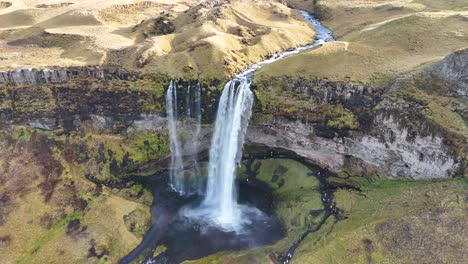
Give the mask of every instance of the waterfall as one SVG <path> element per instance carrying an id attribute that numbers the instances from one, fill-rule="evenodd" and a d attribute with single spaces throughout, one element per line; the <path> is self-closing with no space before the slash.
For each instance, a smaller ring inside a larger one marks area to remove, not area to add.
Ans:
<path id="1" fill-rule="evenodd" d="M 201 130 L 201 123 L 202 119 L 201 114 L 201 88 L 199 82 L 195 87 L 194 95 L 192 97 L 193 103 L 192 108 L 193 106 L 193 111 L 187 110 L 189 116 L 194 122 L 194 128 L 191 141 L 192 145 L 191 156 L 190 162 L 193 168 L 195 181 L 192 183 L 193 191 L 199 194 L 203 194 L 203 180 L 201 176 L 201 173 L 198 160 L 198 154 L 200 145 L 199 142 L 199 137 Z M 190 113 L 193 115 L 191 117 Z"/>
<path id="2" fill-rule="evenodd" d="M 166 94 L 166 114 L 167 112 L 171 157 L 171 164 L 169 172 L 171 187 L 181 194 L 189 195 L 195 193 L 202 194 L 203 184 L 201 180 L 198 160 L 199 142 L 199 137 L 201 130 L 201 89 L 199 83 L 195 87 L 195 91 L 189 84 L 185 96 L 185 122 L 178 121 L 177 86 L 175 81 L 171 81 Z M 184 166 L 183 150 L 191 153 L 189 163 L 191 174 L 186 177 Z M 181 130 L 191 132 L 190 140 L 185 140 L 181 139 L 180 134 Z"/>
<path id="3" fill-rule="evenodd" d="M 250 89 L 252 77 L 255 71 L 268 64 L 330 41 L 334 41 L 331 31 L 324 27 L 311 15 L 305 12 L 301 12 L 306 20 L 315 26 L 316 32 L 316 38 L 314 42 L 308 45 L 276 54 L 265 60 L 251 66 L 240 73 L 226 84 L 223 90 L 218 107 L 214 131 L 209 154 L 208 177 L 206 188 L 206 194 L 202 203 L 198 208 L 182 208 L 181 213 L 187 217 L 197 219 L 215 226 L 226 231 L 240 231 L 243 225 L 249 223 L 252 217 L 260 218 L 262 214 L 258 209 L 238 204 L 235 183 L 236 170 L 240 165 L 245 135 L 251 115 L 253 100 L 253 95 Z"/>
<path id="4" fill-rule="evenodd" d="M 181 193 L 185 193 L 184 179 L 183 172 L 184 168 L 182 156 L 181 151 L 181 146 L 178 135 L 177 130 L 177 88 L 175 82 L 171 81 L 168 88 L 166 95 L 166 110 L 168 121 L 168 126 L 170 143 L 171 159 L 171 163 L 169 171 L 170 175 L 170 181 L 173 189 Z"/>
<path id="5" fill-rule="evenodd" d="M 208 177 L 205 197 L 199 208 L 193 209 L 186 209 L 183 213 L 189 217 L 202 219 L 226 231 L 239 231 L 243 224 L 249 222 L 249 218 L 246 214 L 260 214 L 257 209 L 237 204 L 237 194 L 235 184 L 236 170 L 240 165 L 242 157 L 242 149 L 249 120 L 251 116 L 254 97 L 250 89 L 251 81 L 244 77 L 236 77 L 228 82 L 224 88 L 219 102 L 215 124 L 215 127 L 209 154 Z"/>
<path id="6" fill-rule="evenodd" d="M 210 150 L 208 176 L 207 190 L 203 205 L 212 207 L 213 211 L 213 215 L 221 224 L 234 224 L 238 222 L 239 213 L 236 212 L 237 204 L 237 197 L 235 189 L 235 177 L 236 169 L 240 164 L 242 156 L 242 148 L 246 131 L 251 114 L 251 110 L 253 102 L 253 95 L 250 89 L 250 81 L 245 78 L 230 80 L 225 86 L 220 99 L 217 114 L 214 133 Z"/>

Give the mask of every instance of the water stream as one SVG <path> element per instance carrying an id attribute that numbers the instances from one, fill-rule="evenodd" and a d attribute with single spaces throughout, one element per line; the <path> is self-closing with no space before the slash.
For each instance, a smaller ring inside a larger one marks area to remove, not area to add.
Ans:
<path id="1" fill-rule="evenodd" d="M 252 83 L 246 78 L 235 78 L 228 82 L 223 89 L 218 108 L 214 132 L 209 155 L 208 178 L 206 195 L 201 206 L 195 209 L 194 215 L 210 220 L 214 224 L 223 229 L 229 231 L 241 229 L 243 221 L 248 221 L 248 219 L 242 215 L 245 208 L 240 206 L 237 202 L 237 193 L 234 185 L 236 169 L 240 163 L 242 156 L 242 148 L 244 143 L 244 139 L 250 117 L 251 117 L 253 101 L 253 94 L 249 88 Z"/>
<path id="2" fill-rule="evenodd" d="M 168 122 L 168 126 L 170 142 L 171 159 L 170 180 L 173 189 L 181 193 L 185 193 L 185 189 L 184 178 L 182 172 L 184 168 L 181 150 L 181 145 L 179 139 L 177 125 L 178 116 L 177 99 L 177 87 L 174 81 L 171 81 L 168 88 L 166 95 L 166 110 Z"/>
<path id="3" fill-rule="evenodd" d="M 200 179 L 200 171 L 198 163 L 199 142 L 198 138 L 201 130 L 201 89 L 198 82 L 193 88 L 189 83 L 187 90 L 179 95 L 176 81 L 171 81 L 166 94 L 166 111 L 168 122 L 169 137 L 170 141 L 171 163 L 169 172 L 170 184 L 173 189 L 182 195 L 202 194 L 203 184 Z M 183 173 L 186 162 L 193 169 L 191 175 L 186 175 Z M 181 131 L 191 131 L 191 136 L 185 139 L 181 139 Z M 179 119 L 179 108 L 186 110 L 183 121 Z M 189 157 L 185 160 L 184 152 L 190 153 Z M 181 94 L 184 98 L 184 100 L 177 99 Z M 183 105 L 178 104 L 181 100 Z"/>

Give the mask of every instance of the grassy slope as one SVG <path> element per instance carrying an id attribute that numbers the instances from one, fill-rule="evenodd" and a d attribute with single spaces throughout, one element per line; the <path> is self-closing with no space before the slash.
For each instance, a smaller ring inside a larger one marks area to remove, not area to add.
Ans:
<path id="1" fill-rule="evenodd" d="M 463 263 L 466 255 L 463 249 L 467 242 L 466 219 L 467 215 L 464 195 L 468 184 L 465 179 L 434 182 L 415 182 L 385 181 L 363 184 L 363 194 L 346 191 L 338 191 L 335 198 L 337 206 L 345 210 L 347 218 L 334 226 L 329 235 L 318 240 L 316 235 L 310 236 L 298 250 L 298 255 L 293 263 L 368 263 L 370 259 L 375 263 Z"/>
<path id="2" fill-rule="evenodd" d="M 151 44 L 143 49 L 141 54 L 134 59 L 143 64 L 144 71 L 154 71 L 166 73 L 173 76 L 189 76 L 193 78 L 199 75 L 206 78 L 211 78 L 231 75 L 268 55 L 288 48 L 306 44 L 312 40 L 314 32 L 302 18 L 299 14 L 274 1 L 258 1 L 254 3 L 247 1 L 233 1 L 231 5 L 223 5 L 219 8 L 211 7 L 207 9 L 192 8 L 185 14 L 178 16 L 173 20 L 176 30 L 172 34 L 150 37 L 147 42 Z M 110 54 L 107 62 L 112 63 L 123 59 Z M 129 66 L 135 61 L 129 61 L 124 58 L 125 64 Z"/>
<path id="3" fill-rule="evenodd" d="M 436 10 L 431 6 L 426 6 L 408 1 L 381 1 L 377 2 L 365 1 L 319 1 L 318 6 L 327 11 L 323 23 L 331 29 L 339 42 L 326 44 L 322 47 L 297 55 L 267 66 L 259 71 L 256 76 L 259 80 L 275 77 L 287 76 L 313 78 L 323 78 L 331 80 L 348 80 L 381 84 L 391 78 L 420 66 L 440 59 L 451 52 L 468 46 L 467 12 L 454 7 L 451 3 L 435 5 L 441 10 Z"/>
<path id="4" fill-rule="evenodd" d="M 274 0 L 249 1 L 245 0 L 236 0 L 217 4 L 212 1 L 198 0 L 173 1 L 161 0 L 146 1 L 134 0 L 123 1 L 117 5 L 113 2 L 101 1 L 82 1 L 68 5 L 51 5 L 44 8 L 38 8 L 35 1 L 20 5 L 16 3 L 0 12 L 0 45 L 1 69 L 10 69 L 18 67 L 75 66 L 107 64 L 122 66 L 130 70 L 141 70 L 148 73 L 158 72 L 180 77 L 195 78 L 199 75 L 205 78 L 226 78 L 253 63 L 272 53 L 309 43 L 313 38 L 314 34 L 313 30 L 299 13 Z"/>
<path id="5" fill-rule="evenodd" d="M 87 136 L 86 140 L 78 135 L 66 137 L 19 127 L 8 133 L 4 131 L 0 133 L 1 156 L 0 169 L 0 200 L 2 207 L 0 211 L 0 237 L 8 242 L 0 244 L 0 259 L 5 263 L 61 263 L 65 260 L 69 263 L 101 263 L 106 262 L 115 263 L 138 244 L 150 221 L 149 205 L 152 199 L 151 194 L 140 185 L 134 184 L 118 189 L 99 187 L 84 176 L 91 174 L 97 180 L 104 182 L 118 182 L 118 176 L 110 169 L 111 155 L 117 159 L 119 165 L 125 152 L 129 152 L 129 157 L 137 164 L 166 153 L 164 148 L 159 148 L 163 154 L 144 147 L 147 140 L 157 147 L 158 143 L 153 141 L 158 134 L 143 134 L 134 135 L 127 139 L 102 135 Z"/>
<path id="6" fill-rule="evenodd" d="M 329 178 L 333 182 L 350 183 L 360 187 L 362 192 L 340 189 L 336 192 L 334 200 L 346 218 L 335 224 L 331 218 L 317 232 L 310 234 L 297 250 L 292 263 L 459 263 L 463 263 L 466 256 L 464 250 L 467 240 L 465 195 L 468 182 L 464 179 L 437 181 L 406 181 L 384 180 L 369 182 L 357 175 L 347 179 L 339 178 Z M 285 251 L 313 221 L 309 214 L 310 210 L 320 209 L 320 201 L 308 198 L 318 194 L 313 186 L 315 177 L 306 176 L 309 171 L 302 164 L 289 160 L 267 160 L 262 162 L 257 177 L 274 188 L 275 210 L 286 226 L 288 236 L 274 245 L 237 252 L 221 252 L 196 261 L 191 261 L 186 263 L 272 263 L 267 256 L 272 252 L 280 253 Z M 275 170 L 281 165 L 289 169 L 277 179 L 287 179 L 283 190 L 271 181 L 273 175 L 278 174 Z M 286 192 L 292 195 L 286 199 Z"/>

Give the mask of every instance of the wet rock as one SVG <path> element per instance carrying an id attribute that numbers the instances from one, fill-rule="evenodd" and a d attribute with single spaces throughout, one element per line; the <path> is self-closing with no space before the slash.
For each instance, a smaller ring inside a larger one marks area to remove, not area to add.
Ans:
<path id="1" fill-rule="evenodd" d="M 90 115 L 91 120 L 94 127 L 99 130 L 111 129 L 113 127 L 114 121 L 113 117 L 109 116 L 94 115 Z"/>
<path id="2" fill-rule="evenodd" d="M 139 119 L 134 120 L 127 130 L 127 133 L 134 133 L 146 131 L 154 131 L 164 129 L 166 128 L 167 121 L 166 118 L 162 117 L 161 115 L 153 114 L 141 114 L 139 118 Z"/>

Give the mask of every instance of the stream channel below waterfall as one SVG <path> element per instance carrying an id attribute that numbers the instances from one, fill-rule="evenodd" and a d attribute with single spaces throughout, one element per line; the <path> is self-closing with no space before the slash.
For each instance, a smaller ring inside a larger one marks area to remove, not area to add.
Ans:
<path id="1" fill-rule="evenodd" d="M 309 169 L 307 176 L 317 179 L 320 198 L 323 205 L 323 223 L 335 210 L 331 203 L 332 191 L 326 183 L 325 172 L 314 166 L 307 163 L 293 153 L 285 154 L 281 151 L 271 150 L 265 148 L 255 154 L 242 153 L 243 134 L 237 148 L 218 146 L 218 155 L 211 150 L 209 160 L 201 158 L 197 161 L 197 172 L 210 172 L 207 195 L 211 200 L 204 199 L 200 194 L 200 190 L 193 195 L 180 195 L 185 187 L 179 187 L 182 191 L 175 191 L 167 187 L 171 184 L 174 188 L 174 172 L 170 170 L 163 170 L 150 177 L 134 177 L 134 181 L 143 183 L 147 186 L 152 186 L 154 199 L 152 207 L 153 221 L 152 225 L 145 235 L 142 242 L 120 262 L 122 263 L 178 263 L 188 260 L 198 259 L 220 251 L 239 250 L 273 244 L 285 236 L 285 231 L 280 220 L 273 214 L 273 201 L 272 192 L 266 183 L 257 179 L 258 173 L 252 173 L 252 159 L 255 157 L 257 168 L 262 160 L 273 160 L 281 157 L 286 164 L 291 164 L 290 160 L 295 160 L 299 166 L 305 166 Z M 334 41 L 331 31 L 324 27 L 311 15 L 304 11 L 300 11 L 306 20 L 314 26 L 316 33 L 316 39 L 313 44 L 276 54 L 263 61 L 253 65 L 235 77 L 226 86 L 233 82 L 232 91 L 236 88 L 236 82 L 251 93 L 249 89 L 252 77 L 255 71 L 268 64 L 283 58 L 320 45 L 325 42 Z M 232 165 L 225 169 L 232 172 L 231 183 L 235 189 L 234 204 L 227 202 L 225 190 L 232 190 L 223 188 L 215 194 L 210 186 L 225 186 L 225 184 L 213 182 L 211 174 L 215 174 L 220 166 L 223 171 L 225 155 L 226 151 L 233 165 L 243 165 L 244 177 L 238 177 L 239 172 Z M 270 257 L 274 263 L 288 263 L 300 242 L 313 230 L 308 230 L 283 255 Z M 223 212 L 221 216 L 213 214 L 217 209 L 224 211 L 226 204 L 235 210 L 243 210 L 239 218 L 234 221 L 244 221 L 238 226 L 233 220 L 232 212 Z M 279 166 L 270 181 L 279 181 L 274 177 L 295 169 Z M 188 208 L 193 212 L 209 208 L 210 212 L 201 214 L 196 217 L 186 217 L 194 213 L 180 213 Z M 185 172 L 182 163 L 173 156 L 171 160 L 180 175 Z M 175 136 L 171 135 L 171 152 L 180 152 L 178 144 L 173 144 Z M 176 120 L 178 115 L 173 113 L 174 108 L 171 104 L 168 109 L 168 116 Z M 169 129 L 175 133 L 175 120 L 169 122 Z M 168 95 L 172 96 L 173 85 L 171 81 Z M 213 165 L 212 159 L 222 159 Z M 240 133 L 245 133 L 246 128 L 241 129 Z M 279 188 L 282 183 L 283 179 L 278 182 Z M 201 220 L 212 219 L 205 223 Z M 182 186 L 179 180 L 176 185 Z M 225 130 L 231 130 L 229 126 Z"/>

